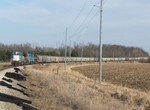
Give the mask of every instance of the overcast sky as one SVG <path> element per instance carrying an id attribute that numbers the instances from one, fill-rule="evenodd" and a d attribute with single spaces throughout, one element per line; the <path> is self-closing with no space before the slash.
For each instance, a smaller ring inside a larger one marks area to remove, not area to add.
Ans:
<path id="1" fill-rule="evenodd" d="M 35 45 L 42 46 L 50 46 L 55 47 L 59 46 L 64 43 L 65 37 L 65 32 L 67 26 L 68 28 L 68 44 L 71 40 L 72 44 L 74 42 L 85 44 L 88 42 L 91 42 L 95 44 L 99 44 L 99 4 L 100 0 L 0 0 L 0 43 L 11 44 L 17 43 L 17 44 L 30 42 Z M 116 44 L 128 46 L 136 46 L 140 47 L 149 52 L 150 52 L 150 0 L 103 0 L 103 19 L 102 38 L 104 44 Z M 96 7 L 93 6 L 96 5 Z"/>

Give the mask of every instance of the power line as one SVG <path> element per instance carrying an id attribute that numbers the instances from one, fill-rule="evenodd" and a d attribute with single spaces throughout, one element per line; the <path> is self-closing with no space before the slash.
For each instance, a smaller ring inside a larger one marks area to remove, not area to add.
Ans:
<path id="1" fill-rule="evenodd" d="M 69 27 L 70 29 L 77 20 L 81 14 L 81 13 L 84 9 L 88 1 L 89 0 L 85 0 L 85 1 L 79 12 Z"/>
<path id="2" fill-rule="evenodd" d="M 75 35 L 77 34 L 75 33 L 78 33 L 83 25 L 84 25 L 88 18 L 92 12 L 94 8 L 94 7 L 93 5 L 90 11 L 83 21 L 76 30 L 76 32 L 69 37 L 71 37 Z"/>
<path id="3" fill-rule="evenodd" d="M 91 19 L 89 19 L 89 20 L 86 24 L 78 33 L 74 34 L 74 36 L 76 36 L 76 37 L 73 38 L 78 38 L 76 35 L 80 34 L 85 28 L 88 28 L 88 26 L 92 20 L 94 19 L 95 16 L 99 13 L 99 11 L 94 14 L 94 15 L 91 17 Z M 72 36 L 73 37 L 73 36 Z"/>
<path id="4" fill-rule="evenodd" d="M 81 29 L 79 33 L 78 31 L 78 34 L 82 32 L 86 27 L 88 27 L 89 24 L 92 20 L 99 12 L 99 11 L 94 14 L 94 15 L 89 21 L 86 25 L 86 26 L 82 28 L 82 31 Z M 103 8 L 104 6 L 108 0 L 102 0 Z M 96 4 L 101 4 L 99 3 L 98 3 Z M 94 6 L 95 6 L 95 5 L 94 4 Z M 82 37 L 82 36 L 81 35 L 81 37 Z"/>
<path id="5" fill-rule="evenodd" d="M 86 17 L 77 29 L 78 31 L 82 26 L 87 20 L 93 10 L 94 6 L 93 6 L 90 11 Z"/>
<path id="6" fill-rule="evenodd" d="M 87 21 L 94 8 L 94 6 L 91 8 L 90 12 L 88 14 L 83 21 L 78 27 L 76 30 L 72 35 L 69 35 L 69 37 L 73 37 L 81 33 L 81 32 L 83 32 L 86 27 L 88 27 L 89 24 L 92 20 L 96 16 L 97 12 L 94 15 L 93 17 L 91 17 L 91 19 L 88 22 Z M 86 4 L 87 4 L 88 0 L 85 0 L 83 7 L 81 9 L 78 15 L 77 15 L 77 17 L 74 19 L 74 22 L 70 25 L 71 28 L 72 26 L 76 21 L 78 19 L 82 11 L 83 11 L 84 8 L 85 8 Z M 107 0 L 102 0 L 103 3 L 103 6 L 104 6 L 104 4 L 106 4 Z M 90 0 L 90 2 L 94 0 Z M 96 5 L 101 3 L 98 3 Z M 99 11 L 98 11 L 99 12 Z M 86 22 L 87 22 L 87 23 Z M 86 23 L 86 24 L 85 24 Z M 85 25 L 85 26 L 84 26 Z M 77 37 L 76 38 L 77 38 Z"/>

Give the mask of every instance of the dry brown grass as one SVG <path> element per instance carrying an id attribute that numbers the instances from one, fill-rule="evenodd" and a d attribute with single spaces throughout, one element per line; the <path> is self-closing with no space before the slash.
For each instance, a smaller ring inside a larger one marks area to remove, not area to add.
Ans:
<path id="1" fill-rule="evenodd" d="M 33 101 L 33 105 L 37 107 L 41 110 L 149 110 L 148 107 L 150 107 L 148 94 L 140 92 L 135 90 L 131 90 L 127 88 L 123 88 L 120 86 L 115 86 L 111 84 L 103 83 L 99 84 L 98 82 L 88 78 L 77 72 L 72 72 L 74 71 L 67 72 L 63 71 L 63 65 L 59 64 L 53 64 L 49 65 L 36 65 L 30 68 L 25 68 L 23 73 L 27 76 L 26 86 L 28 86 L 31 100 Z"/>
<path id="2" fill-rule="evenodd" d="M 0 62 L 0 70 L 3 70 L 11 67 L 11 66 L 10 62 Z"/>

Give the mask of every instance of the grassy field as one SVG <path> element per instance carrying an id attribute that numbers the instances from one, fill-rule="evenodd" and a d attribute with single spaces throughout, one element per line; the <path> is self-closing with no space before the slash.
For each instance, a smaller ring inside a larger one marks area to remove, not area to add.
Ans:
<path id="1" fill-rule="evenodd" d="M 148 63 L 103 63 L 103 80 L 104 82 L 108 82 L 114 84 L 124 86 L 131 88 L 132 88 L 144 91 L 149 91 L 150 89 L 150 64 Z M 91 66 L 77 67 L 72 69 L 72 70 L 77 71 L 82 74 L 89 78 L 91 78 L 95 80 L 97 80 L 98 77 L 99 79 L 98 65 L 89 65 Z"/>
<path id="2" fill-rule="evenodd" d="M 86 76 L 91 77 L 89 78 L 88 78 L 78 72 L 72 71 L 70 71 L 70 68 L 74 67 L 77 65 L 72 65 L 69 67 L 68 65 L 68 70 L 66 71 L 63 70 L 63 64 L 51 64 L 49 65 L 35 65 L 31 67 L 25 67 L 23 71 L 23 74 L 27 77 L 27 81 L 22 83 L 28 88 L 27 92 L 31 95 L 29 95 L 33 105 L 40 110 L 149 110 L 150 106 L 150 94 L 148 93 L 143 92 L 126 88 L 107 83 L 100 83 L 92 79 L 91 78 L 96 78 L 98 77 L 94 76 L 98 74 L 93 75 L 93 71 L 96 71 L 97 66 L 85 66 L 78 68 L 73 68 L 76 70 L 81 72 L 84 71 L 86 75 Z M 122 67 L 124 65 L 130 65 L 128 64 L 116 64 L 106 63 L 108 64 L 104 66 L 110 67 L 106 69 L 103 70 L 106 71 L 112 69 L 114 64 L 114 68 L 119 65 Z M 119 72 L 116 68 L 113 72 Z"/>

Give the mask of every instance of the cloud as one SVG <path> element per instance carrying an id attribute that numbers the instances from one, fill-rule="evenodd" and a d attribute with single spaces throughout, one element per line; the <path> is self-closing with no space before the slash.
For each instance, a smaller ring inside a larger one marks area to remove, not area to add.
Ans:
<path id="1" fill-rule="evenodd" d="M 5 35 L 10 36 L 8 35 L 17 36 L 30 36 L 28 37 L 35 36 L 39 36 L 37 37 L 44 36 L 48 39 L 49 35 L 51 40 L 55 41 L 59 40 L 60 36 L 64 36 L 63 32 L 65 32 L 65 28 L 71 25 L 71 24 L 76 17 L 79 12 L 85 1 L 85 0 L 47 0 L 2 0 L 0 3 L 0 17 L 1 31 L 3 30 L 0 35 Z M 117 42 L 122 43 L 121 39 L 123 39 L 127 42 L 131 40 L 131 44 L 135 43 L 133 38 L 138 37 L 140 40 L 140 36 L 144 35 L 146 39 L 150 32 L 150 21 L 149 23 L 150 16 L 149 12 L 150 8 L 150 0 L 106 0 L 104 5 L 103 18 L 103 26 L 104 42 L 110 43 Z M 99 34 L 99 12 L 91 21 L 90 21 L 88 25 L 86 23 L 81 33 L 77 35 L 77 37 L 82 35 L 84 41 L 86 35 L 86 42 L 98 42 L 97 37 Z M 69 34 L 73 34 L 75 30 L 79 27 L 91 9 L 92 6 L 99 2 L 99 0 L 86 0 L 88 1 L 83 11 L 72 27 L 72 30 L 69 29 Z M 100 9 L 94 8 L 93 12 L 89 17 L 87 21 L 92 18 L 94 13 L 95 13 Z M 3 33 L 8 31 L 11 33 Z M 39 39 L 41 43 L 42 42 L 40 37 Z M 19 30 L 20 34 L 17 34 Z M 81 39 L 76 39 L 79 40 Z"/>
<path id="2" fill-rule="evenodd" d="M 31 1 L 27 3 L 21 2 L 21 3 L 16 2 L 12 4 L 9 8 L 4 8 L 0 9 L 0 15 L 1 13 L 0 19 L 6 21 L 8 21 L 16 23 L 25 24 L 29 24 L 43 26 L 51 26 L 55 27 L 57 25 L 61 25 L 65 23 L 66 21 L 66 25 L 69 22 L 71 22 L 72 18 L 68 16 L 72 15 L 72 13 L 70 13 L 67 11 L 65 11 L 69 8 L 65 8 L 64 10 L 64 7 L 68 7 L 66 5 L 68 2 L 68 5 L 71 4 L 73 5 L 74 2 L 72 3 L 68 1 L 68 0 L 64 2 L 57 0 L 53 1 L 45 0 L 31 0 Z M 47 5 L 47 7 L 43 7 L 46 5 Z M 62 5 L 59 7 L 57 6 Z"/>

